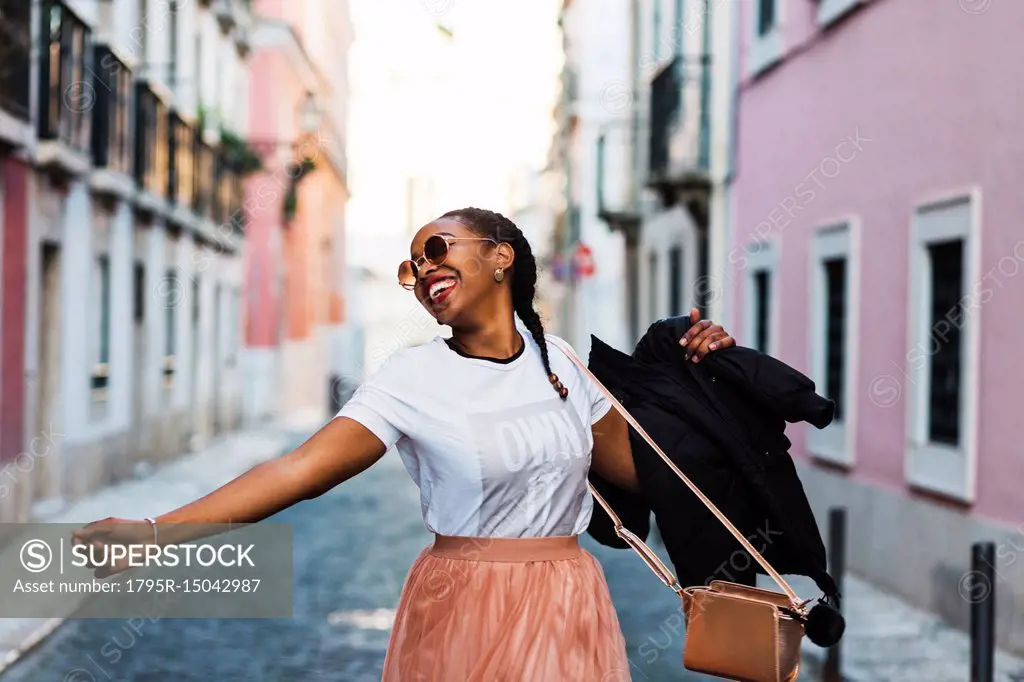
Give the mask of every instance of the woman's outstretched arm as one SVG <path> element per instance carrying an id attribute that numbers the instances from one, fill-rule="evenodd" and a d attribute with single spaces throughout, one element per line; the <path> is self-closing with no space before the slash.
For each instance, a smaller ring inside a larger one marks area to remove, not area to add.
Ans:
<path id="1" fill-rule="evenodd" d="M 345 417 L 338 416 L 293 451 L 258 465 L 212 492 L 190 503 L 155 518 L 160 545 L 178 544 L 210 534 L 201 524 L 255 523 L 304 500 L 316 497 L 368 468 L 384 455 L 386 446 L 364 425 Z M 73 541 L 82 544 L 128 544 L 153 541 L 153 534 L 149 523 L 143 520 L 109 518 L 89 524 L 73 533 Z"/>

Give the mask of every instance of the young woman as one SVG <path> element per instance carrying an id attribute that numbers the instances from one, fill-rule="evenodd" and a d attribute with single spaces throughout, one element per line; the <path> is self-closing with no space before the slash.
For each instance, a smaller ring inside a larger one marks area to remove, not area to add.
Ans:
<path id="1" fill-rule="evenodd" d="M 399 280 L 440 323 L 452 327 L 453 336 L 397 352 L 355 394 L 334 419 L 291 453 L 258 466 L 205 497 L 154 519 L 160 544 L 189 540 L 185 523 L 256 522 L 305 499 L 316 497 L 368 468 L 394 445 L 420 489 L 424 521 L 437 538 L 414 562 L 403 589 L 384 667 L 384 682 L 414 681 L 571 680 L 616 681 L 629 679 L 625 645 L 604 577 L 596 559 L 579 547 L 578 536 L 586 530 L 593 507 L 586 483 L 590 466 L 613 484 L 635 491 L 637 484 L 625 421 L 554 343 L 549 344 L 533 304 L 537 267 L 528 241 L 512 222 L 495 212 L 470 208 L 450 212 L 419 230 L 411 245 L 411 259 L 400 264 Z M 154 541 L 148 521 L 106 520 L 90 524 L 76 533 L 76 541 L 96 544 Z M 680 352 L 697 361 L 707 353 L 735 343 L 720 327 L 692 318 L 695 323 L 681 340 Z"/>

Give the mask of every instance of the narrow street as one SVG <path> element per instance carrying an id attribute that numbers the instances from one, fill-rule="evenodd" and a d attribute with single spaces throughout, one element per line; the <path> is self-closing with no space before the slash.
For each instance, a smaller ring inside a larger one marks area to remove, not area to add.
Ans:
<path id="1" fill-rule="evenodd" d="M 123 619 L 70 621 L 0 679 L 5 682 L 193 682 L 252 680 L 263 682 L 298 682 L 302 681 L 375 682 L 379 679 L 392 616 L 407 569 L 430 537 L 421 524 L 417 491 L 394 452 L 364 474 L 321 498 L 293 507 L 273 519 L 294 525 L 295 615 L 293 619 L 176 619 L 129 621 Z M 587 547 L 601 559 L 626 633 L 633 680 L 669 681 L 710 679 L 681 670 L 682 631 L 672 596 L 631 552 L 601 549 L 586 541 Z"/>

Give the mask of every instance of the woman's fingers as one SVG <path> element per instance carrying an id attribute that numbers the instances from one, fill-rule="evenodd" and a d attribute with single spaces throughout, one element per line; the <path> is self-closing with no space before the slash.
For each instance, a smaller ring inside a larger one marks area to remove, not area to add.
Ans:
<path id="1" fill-rule="evenodd" d="M 124 570 L 125 566 L 121 566 L 112 561 L 112 547 L 127 545 L 135 542 L 135 534 L 130 527 L 141 522 L 123 519 L 109 518 L 87 524 L 72 533 L 72 545 L 85 546 L 85 566 L 93 570 L 94 578 L 104 578 Z"/>
<path id="2" fill-rule="evenodd" d="M 689 328 L 680 339 L 679 344 L 685 348 L 691 347 L 695 339 L 711 327 L 712 323 L 708 320 L 699 320 Z"/>
<path id="3" fill-rule="evenodd" d="M 735 344 L 735 340 L 719 327 L 716 331 L 714 327 L 709 330 L 710 333 L 702 337 L 702 340 L 697 348 L 693 353 L 692 360 L 695 364 L 702 359 L 709 353 Z"/>
<path id="4" fill-rule="evenodd" d="M 690 359 L 694 357 L 699 348 L 706 343 L 710 343 L 710 339 L 716 334 L 724 331 L 719 325 L 715 325 L 707 320 L 703 320 L 699 323 L 700 329 L 693 334 L 687 333 L 688 340 L 685 346 L 684 355 L 686 359 Z"/>
<path id="5" fill-rule="evenodd" d="M 711 343 L 709 347 L 709 351 L 714 351 L 735 346 L 736 342 L 734 338 L 726 332 L 724 332 L 724 337 L 716 340 Z"/>

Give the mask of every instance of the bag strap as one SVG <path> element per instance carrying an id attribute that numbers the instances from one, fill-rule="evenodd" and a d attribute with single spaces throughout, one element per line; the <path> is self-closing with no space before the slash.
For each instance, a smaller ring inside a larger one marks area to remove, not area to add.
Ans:
<path id="1" fill-rule="evenodd" d="M 549 336 L 548 341 L 557 347 L 593 381 L 614 407 L 669 467 L 750 554 L 783 591 L 797 610 L 801 612 L 804 603 L 777 571 L 771 566 L 743 535 L 714 504 L 676 465 L 662 450 L 605 386 L 597 378 L 573 351 Z M 614 524 L 616 534 L 628 544 L 663 582 L 677 593 L 681 593 L 682 589 L 673 573 L 641 539 L 623 526 L 621 520 L 592 484 L 588 481 L 590 492 L 609 516 Z"/>

